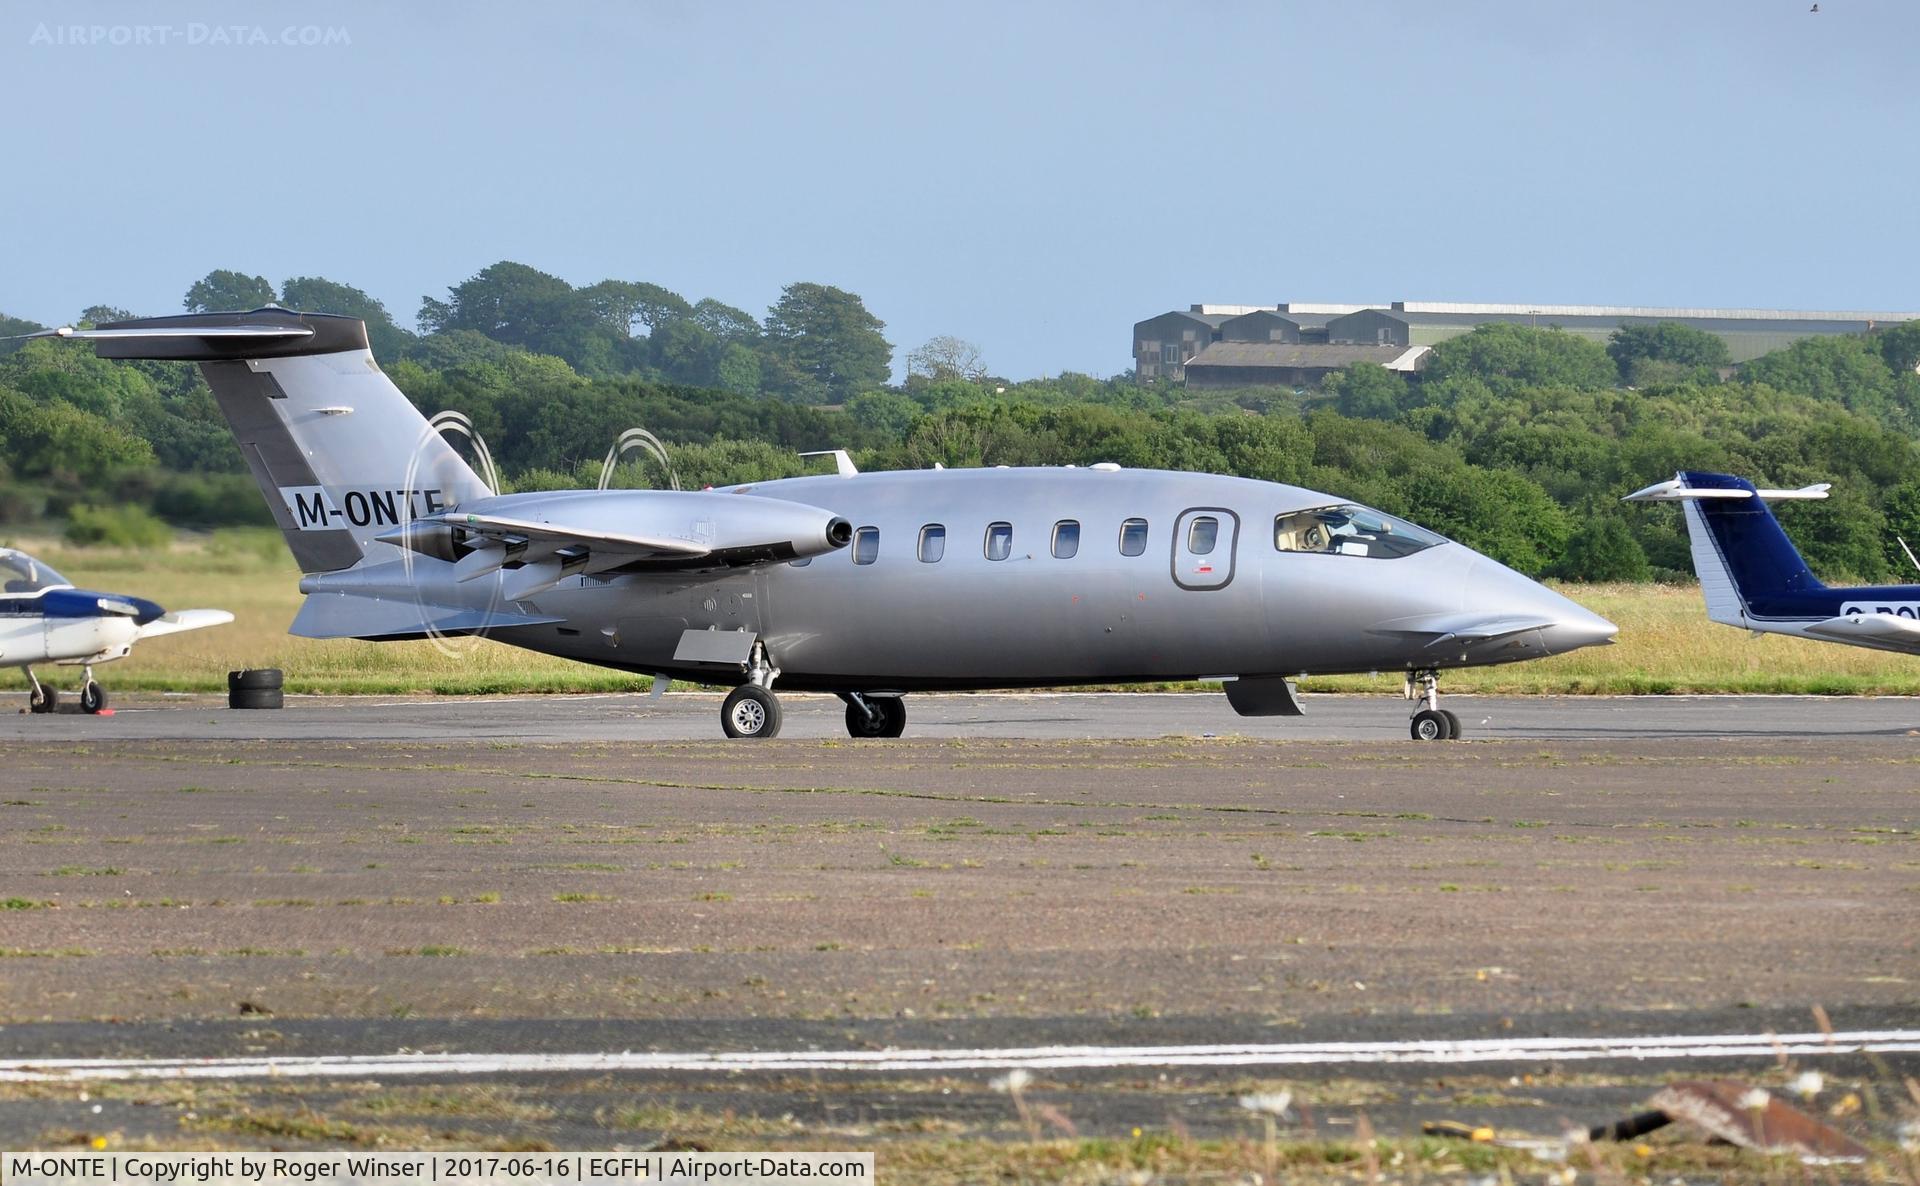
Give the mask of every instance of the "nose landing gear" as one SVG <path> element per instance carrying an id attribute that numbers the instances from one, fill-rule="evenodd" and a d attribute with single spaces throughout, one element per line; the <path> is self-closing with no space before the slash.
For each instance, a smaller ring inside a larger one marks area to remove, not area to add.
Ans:
<path id="1" fill-rule="evenodd" d="M 721 716 L 723 731 L 728 738 L 757 740 L 770 739 L 778 735 L 782 722 L 781 705 L 770 687 L 781 671 L 769 661 L 764 644 L 755 642 L 748 664 L 748 682 L 734 689 L 723 702 Z"/>
<path id="2" fill-rule="evenodd" d="M 1440 741 L 1460 739 L 1463 731 L 1458 717 L 1451 711 L 1439 708 L 1438 693 L 1438 671 L 1433 668 L 1410 672 L 1405 684 L 1404 696 L 1418 705 L 1411 717 L 1410 732 L 1412 739 L 1418 741 Z M 1419 690 L 1416 694 L 1416 682 Z"/>
<path id="3" fill-rule="evenodd" d="M 56 712 L 59 701 L 59 693 L 54 687 L 42 684 L 29 667 L 24 671 L 30 684 L 29 693 L 29 713 L 42 714 Z M 88 714 L 98 714 L 106 708 L 107 700 L 104 689 L 94 680 L 91 665 L 84 667 L 84 681 L 79 696 L 79 703 L 82 711 Z"/>

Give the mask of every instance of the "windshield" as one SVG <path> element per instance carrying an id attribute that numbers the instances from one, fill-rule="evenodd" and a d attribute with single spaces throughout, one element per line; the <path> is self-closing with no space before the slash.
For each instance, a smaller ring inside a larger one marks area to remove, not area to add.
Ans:
<path id="1" fill-rule="evenodd" d="M 1445 538 L 1405 521 L 1369 508 L 1348 504 L 1283 514 L 1276 517 L 1274 537 L 1277 550 L 1391 558 L 1407 556 L 1445 542 Z"/>
<path id="2" fill-rule="evenodd" d="M 70 584 L 63 576 L 25 553 L 9 549 L 0 549 L 0 593 L 33 593 L 52 586 L 66 586 Z"/>

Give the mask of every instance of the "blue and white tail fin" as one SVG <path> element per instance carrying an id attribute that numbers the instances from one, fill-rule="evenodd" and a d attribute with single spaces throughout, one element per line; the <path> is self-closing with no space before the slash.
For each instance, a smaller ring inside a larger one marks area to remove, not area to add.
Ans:
<path id="1" fill-rule="evenodd" d="M 1813 592 L 1823 588 L 1768 508 L 1767 501 L 1826 498 L 1829 487 L 1826 483 L 1795 490 L 1758 489 L 1750 482 L 1730 475 L 1685 470 L 1669 481 L 1652 485 L 1625 497 L 1629 501 L 1681 501 L 1695 568 L 1712 621 L 1757 629 L 1754 603 L 1786 595 Z"/>
<path id="2" fill-rule="evenodd" d="M 56 330 L 49 335 L 91 341 L 102 358 L 182 360 L 198 363 L 303 573 L 351 569 L 369 558 L 392 559 L 400 553 L 375 537 L 455 503 L 489 496 L 492 491 L 381 371 L 369 351 L 364 323 L 357 319 L 268 308 L 246 313 L 197 314 L 109 323 L 90 330 Z"/>

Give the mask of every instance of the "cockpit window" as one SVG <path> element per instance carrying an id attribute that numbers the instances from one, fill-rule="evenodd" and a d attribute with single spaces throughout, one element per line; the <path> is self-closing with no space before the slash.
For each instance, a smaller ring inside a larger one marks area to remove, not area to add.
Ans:
<path id="1" fill-rule="evenodd" d="M 51 568 L 24 553 L 8 549 L 0 549 L 0 593 L 33 593 L 50 587 L 71 585 L 69 581 Z"/>
<path id="2" fill-rule="evenodd" d="M 1280 551 L 1311 552 L 1389 558 L 1405 557 L 1447 541 L 1443 537 L 1400 519 L 1369 508 L 1348 504 L 1283 514 L 1275 518 L 1275 548 Z"/>

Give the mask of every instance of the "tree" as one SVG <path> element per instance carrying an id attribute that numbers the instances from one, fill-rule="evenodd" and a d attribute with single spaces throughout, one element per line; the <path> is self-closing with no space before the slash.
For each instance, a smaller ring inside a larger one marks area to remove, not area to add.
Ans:
<path id="1" fill-rule="evenodd" d="M 155 457 L 147 443 L 111 421 L 63 402 L 38 403 L 0 386 L 0 455 L 5 455 L 14 473 L 26 477 L 45 477 L 69 486 L 98 483 L 103 477 L 125 469 L 151 465 Z"/>
<path id="2" fill-rule="evenodd" d="M 930 340 L 908 354 L 906 361 L 909 382 L 918 379 L 935 382 L 954 380 L 976 381 L 986 374 L 979 346 L 951 335 L 941 335 Z"/>
<path id="3" fill-rule="evenodd" d="M 1647 556 L 1628 525 L 1617 515 L 1608 513 L 1589 519 L 1568 537 L 1564 555 L 1554 571 L 1562 578 L 1579 581 L 1645 581 L 1651 577 L 1651 568 Z"/>
<path id="4" fill-rule="evenodd" d="M 307 312 L 338 314 L 358 318 L 366 324 L 370 348 L 377 359 L 396 361 L 411 345 L 416 336 L 396 324 L 382 302 L 358 288 L 319 277 L 292 277 L 282 285 L 283 302 L 290 308 Z"/>
<path id="5" fill-rule="evenodd" d="M 429 333 L 468 328 L 500 341 L 539 350 L 539 343 L 567 325 L 568 320 L 590 315 L 571 286 L 560 278 L 512 261 L 500 261 L 450 289 L 446 303 L 424 297 L 418 321 Z"/>
<path id="6" fill-rule="evenodd" d="M 136 315 L 122 308 L 103 305 L 93 305 L 83 310 L 79 316 L 77 324 L 85 326 L 98 326 L 104 324 L 135 319 Z"/>
<path id="7" fill-rule="evenodd" d="M 1336 407 L 1342 415 L 1356 418 L 1393 419 L 1402 411 L 1408 395 L 1407 383 L 1402 373 L 1391 371 L 1377 363 L 1362 362 L 1350 365 L 1329 375 L 1323 386 L 1323 392 L 1334 397 Z"/>
<path id="8" fill-rule="evenodd" d="M 1498 394 L 1530 386 L 1562 386 L 1576 388 L 1607 388 L 1616 384 L 1619 371 L 1605 349 L 1596 343 L 1558 329 L 1530 327 L 1512 323 L 1490 323 L 1434 346 L 1423 376 L 1423 386 L 1440 388 L 1444 395 L 1449 380 L 1476 379 Z"/>
<path id="9" fill-rule="evenodd" d="M 248 311 L 280 302 L 270 281 L 264 276 L 250 276 L 232 270 L 214 270 L 192 285 L 185 295 L 184 308 L 191 313 L 222 311 Z"/>
<path id="10" fill-rule="evenodd" d="M 1636 382 L 1636 370 L 1646 363 L 1669 363 L 1675 368 L 1724 367 L 1732 362 L 1732 355 L 1726 352 L 1726 339 L 1671 319 L 1648 326 L 1620 326 L 1607 341 L 1607 353 L 1620 371 L 1620 382 Z"/>
<path id="11" fill-rule="evenodd" d="M 842 402 L 861 391 L 885 386 L 891 376 L 892 347 L 881 334 L 885 324 L 871 314 L 857 295 L 831 286 L 803 282 L 787 286 L 767 317 L 765 332 L 771 366 L 767 375 L 772 389 L 788 398 L 807 403 Z"/>
<path id="12" fill-rule="evenodd" d="M 751 346 L 760 339 L 761 327 L 749 312 L 710 298 L 704 298 L 693 306 L 692 317 L 696 324 L 725 342 Z"/>
<path id="13" fill-rule="evenodd" d="M 762 372 L 760 356 L 747 346 L 737 342 L 729 342 L 724 347 L 715 369 L 715 377 L 719 387 L 726 392 L 741 395 L 751 395 L 760 391 Z"/>
<path id="14" fill-rule="evenodd" d="M 613 280 L 609 279 L 579 290 L 579 294 L 592 315 L 624 337 L 631 337 L 634 325 L 644 325 L 651 334 L 668 322 L 692 316 L 693 310 L 682 297 L 656 284 Z"/>
<path id="15" fill-rule="evenodd" d="M 1920 369 L 1920 321 L 1913 321 L 1876 331 L 1871 340 L 1876 342 L 1889 368 L 1899 374 L 1910 374 Z"/>

